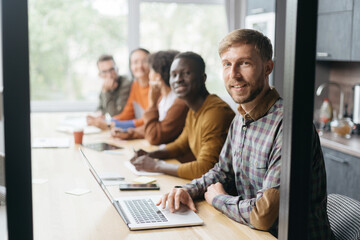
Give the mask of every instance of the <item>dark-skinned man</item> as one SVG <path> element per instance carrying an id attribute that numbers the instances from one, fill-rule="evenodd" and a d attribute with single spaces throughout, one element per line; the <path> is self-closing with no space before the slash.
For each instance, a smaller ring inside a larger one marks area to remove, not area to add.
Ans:
<path id="1" fill-rule="evenodd" d="M 139 170 L 154 172 L 160 172 L 188 179 L 192 179 L 200 177 L 210 169 L 218 162 L 218 157 L 227 135 L 228 129 L 235 114 L 227 104 L 217 96 L 209 93 L 206 88 L 205 83 L 206 79 L 205 64 L 200 55 L 192 52 L 185 52 L 177 55 L 172 63 L 170 71 L 170 85 L 172 89 L 176 94 L 178 98 L 183 99 L 189 107 L 184 129 L 180 136 L 173 142 L 166 145 L 164 149 L 151 152 L 146 152 L 140 149 L 131 160 L 132 164 Z M 171 164 L 161 160 L 155 159 L 170 159 L 177 158 L 182 164 Z"/>

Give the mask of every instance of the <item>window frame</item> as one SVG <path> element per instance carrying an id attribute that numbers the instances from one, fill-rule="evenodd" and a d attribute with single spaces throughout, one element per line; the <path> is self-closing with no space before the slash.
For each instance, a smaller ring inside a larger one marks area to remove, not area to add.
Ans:
<path id="1" fill-rule="evenodd" d="M 129 52 L 134 49 L 138 48 L 140 45 L 140 4 L 143 2 L 155 2 L 170 3 L 193 4 L 225 4 L 228 24 L 228 30 L 230 31 L 241 26 L 241 22 L 237 20 L 239 20 L 241 15 L 244 11 L 236 11 L 236 9 L 240 9 L 240 6 L 243 5 L 244 0 L 237 1 L 231 0 L 128 0 L 128 46 Z M 31 112 L 91 112 L 95 111 L 97 105 L 97 101 L 49 101 L 31 100 Z M 244 6 L 242 9 L 246 9 Z"/>

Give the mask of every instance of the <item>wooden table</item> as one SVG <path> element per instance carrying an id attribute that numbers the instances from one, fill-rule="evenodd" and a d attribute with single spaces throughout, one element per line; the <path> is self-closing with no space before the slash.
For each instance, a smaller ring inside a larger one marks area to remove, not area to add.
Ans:
<path id="1" fill-rule="evenodd" d="M 71 144 L 70 148 L 56 149 L 32 149 L 32 179 L 47 179 L 46 183 L 32 183 L 33 199 L 34 239 L 40 240 L 73 239 L 134 239 L 138 240 L 159 239 L 173 240 L 180 239 L 244 239 L 258 240 L 276 239 L 270 233 L 255 230 L 231 220 L 204 201 L 196 201 L 199 216 L 204 220 L 204 226 L 173 228 L 152 230 L 130 231 L 91 175 L 78 150 L 79 146 Z M 129 160 L 133 153 L 131 147 L 149 149 L 155 148 L 144 140 L 124 141 L 112 139 L 108 131 L 99 134 L 85 135 L 82 143 L 90 143 L 104 141 L 111 142 L 123 147 L 122 154 L 111 154 L 98 152 L 85 148 L 85 153 L 98 172 L 118 172 L 129 181 L 137 177 L 124 166 L 124 162 Z M 31 118 L 31 130 L 32 140 L 36 137 L 64 137 L 73 140 L 72 135 L 55 131 L 59 120 L 71 114 L 47 113 L 32 113 Z M 187 183 L 189 181 L 180 178 L 164 175 L 156 175 L 157 181 L 161 188 L 160 191 L 144 191 L 120 192 L 116 186 L 107 187 L 114 197 L 129 195 L 162 194 L 170 190 L 173 186 Z M 86 188 L 92 192 L 79 196 L 73 196 L 64 192 L 75 188 Z"/>

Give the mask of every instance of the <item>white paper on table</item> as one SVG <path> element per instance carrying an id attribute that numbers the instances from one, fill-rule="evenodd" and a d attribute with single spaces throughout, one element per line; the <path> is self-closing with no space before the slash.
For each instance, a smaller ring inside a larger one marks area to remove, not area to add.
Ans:
<path id="1" fill-rule="evenodd" d="M 98 128 L 93 126 L 88 126 L 86 120 L 86 116 L 68 116 L 61 120 L 58 127 L 57 126 L 57 131 L 59 131 L 69 133 L 73 133 L 74 128 L 79 128 L 79 127 L 84 129 L 84 134 L 88 134 L 99 133 L 101 132 L 101 129 Z"/>
<path id="2" fill-rule="evenodd" d="M 79 196 L 92 192 L 88 189 L 84 188 L 76 188 L 74 189 L 73 189 L 65 191 L 65 193 L 73 195 Z"/>
<path id="3" fill-rule="evenodd" d="M 131 170 L 134 174 L 142 176 L 140 175 L 160 175 L 164 173 L 155 172 L 151 172 L 141 171 L 136 170 L 135 166 L 130 163 L 129 161 L 125 161 L 124 164 L 125 166 Z"/>
<path id="4" fill-rule="evenodd" d="M 67 148 L 70 146 L 70 142 L 68 138 L 34 138 L 32 142 L 32 148 Z"/>
<path id="5" fill-rule="evenodd" d="M 61 123 L 59 124 L 63 125 L 75 127 L 80 127 L 87 126 L 86 117 L 87 116 L 68 116 L 59 122 Z"/>
<path id="6" fill-rule="evenodd" d="M 98 128 L 93 126 L 82 126 L 80 127 L 84 129 L 84 134 L 91 134 L 100 133 L 101 131 L 102 130 Z M 69 126 L 61 125 L 62 126 L 58 126 L 56 130 L 58 131 L 72 134 L 74 129 L 78 127 L 73 126 Z"/>

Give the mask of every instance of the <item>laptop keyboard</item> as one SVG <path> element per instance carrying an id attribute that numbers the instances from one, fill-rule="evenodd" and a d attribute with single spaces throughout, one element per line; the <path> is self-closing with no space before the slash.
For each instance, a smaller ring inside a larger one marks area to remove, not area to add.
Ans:
<path id="1" fill-rule="evenodd" d="M 151 199 L 138 199 L 134 200 L 126 200 L 124 201 L 130 212 L 138 224 L 143 223 L 167 222 L 168 221 L 164 215 L 162 213 L 156 206 Z"/>

